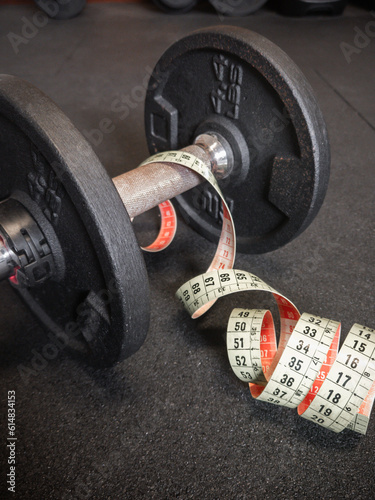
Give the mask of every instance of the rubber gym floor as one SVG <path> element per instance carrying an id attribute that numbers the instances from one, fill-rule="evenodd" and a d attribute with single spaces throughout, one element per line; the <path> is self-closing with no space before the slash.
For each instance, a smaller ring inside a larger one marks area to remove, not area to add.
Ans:
<path id="1" fill-rule="evenodd" d="M 48 341 L 48 335 L 7 282 L 0 285 L 0 372 L 1 498 L 44 499 L 273 499 L 370 499 L 374 489 L 375 415 L 370 421 L 366 437 L 347 430 L 337 435 L 298 416 L 296 411 L 253 400 L 247 386 L 235 377 L 227 360 L 225 334 L 227 319 L 233 307 L 275 308 L 269 296 L 260 293 L 234 294 L 223 299 L 200 320 L 191 320 L 174 297 L 179 285 L 206 270 L 215 252 L 215 244 L 205 240 L 180 219 L 176 240 L 164 253 L 145 255 L 151 290 L 151 325 L 146 342 L 136 354 L 111 369 L 95 370 L 63 349 L 36 371 L 33 363 Z M 276 43 L 298 64 L 313 87 L 326 120 L 330 138 L 332 159 L 330 184 L 324 204 L 315 220 L 302 235 L 277 251 L 260 255 L 238 254 L 235 268 L 250 271 L 290 298 L 300 310 L 341 321 L 344 339 L 354 322 L 375 327 L 374 301 L 375 83 L 374 65 L 375 49 L 374 13 L 350 4 L 341 17 L 319 16 L 303 18 L 283 17 L 270 8 L 263 8 L 255 14 L 244 18 L 224 18 L 208 8 L 199 8 L 180 16 L 168 16 L 148 2 L 89 3 L 79 17 L 64 21 L 49 20 L 29 34 L 16 48 L 10 43 L 9 33 L 21 35 L 26 22 L 32 23 L 37 8 L 33 3 L 0 4 L 0 73 L 17 75 L 36 85 L 55 101 L 81 132 L 95 129 L 104 117 L 112 120 L 114 127 L 94 149 L 111 177 L 138 166 L 148 155 L 144 132 L 142 99 L 133 100 L 126 117 L 114 112 L 110 105 L 120 95 L 132 95 L 134 88 L 143 86 L 151 68 L 170 45 L 196 28 L 229 24 L 251 28 Z M 8 458 L 7 391 L 16 393 L 16 494 L 7 491 Z M 20 376 L 20 366 L 32 369 L 28 377 Z M 140 239 L 150 236 L 147 230 L 138 225 Z"/>

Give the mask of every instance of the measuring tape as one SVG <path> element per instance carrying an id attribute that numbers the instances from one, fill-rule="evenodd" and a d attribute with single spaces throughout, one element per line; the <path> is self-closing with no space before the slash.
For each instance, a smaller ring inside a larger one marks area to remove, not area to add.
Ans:
<path id="1" fill-rule="evenodd" d="M 280 338 L 278 347 L 273 318 L 269 310 L 234 309 L 229 318 L 227 330 L 227 353 L 232 370 L 239 379 L 249 384 L 251 394 L 256 399 L 280 406 L 296 408 L 300 416 L 338 433 L 346 428 L 362 434 L 366 433 L 375 395 L 375 330 L 355 324 L 350 331 L 338 353 L 341 329 L 341 323 L 311 314 L 301 314 L 293 303 L 259 278 L 249 272 L 233 269 L 236 249 L 235 244 L 235 231 L 232 216 L 214 176 L 204 163 L 193 155 L 182 151 L 171 151 L 154 155 L 143 163 L 168 162 L 184 166 L 193 170 L 209 181 L 221 198 L 223 206 L 223 227 L 215 256 L 207 272 L 188 281 L 178 289 L 176 295 L 192 318 L 198 318 L 212 306 L 218 298 L 237 292 L 254 290 L 270 292 L 276 301 L 280 317 Z M 159 206 L 162 220 L 160 232 L 154 243 L 143 249 L 147 251 L 160 251 L 170 244 L 176 231 L 177 219 L 172 203 L 168 201 Z"/>
<path id="2" fill-rule="evenodd" d="M 231 214 L 223 195 L 213 174 L 201 160 L 189 153 L 182 151 L 170 151 L 159 153 L 147 159 L 141 166 L 152 163 L 165 162 L 179 165 L 190 169 L 197 173 L 211 184 L 221 198 L 223 209 L 223 218 L 222 229 L 217 249 L 214 257 L 207 271 L 231 269 L 234 263 L 236 252 L 236 240 L 234 224 Z M 159 248 L 159 251 L 165 248 L 171 243 L 173 236 L 166 238 L 163 234 L 162 229 L 164 224 L 161 204 L 159 207 L 162 218 L 161 229 L 157 238 L 150 246 L 143 249 L 150 252 L 149 248 Z M 197 318 L 206 312 L 214 303 L 216 299 L 207 302 L 194 312 L 194 318 Z M 174 216 L 174 221 L 171 225 L 177 226 L 177 222 L 176 215 L 173 208 Z M 193 289 L 193 296 L 197 291 Z M 170 201 L 166 202 L 170 205 L 172 205 Z"/>
<path id="3" fill-rule="evenodd" d="M 161 219 L 161 226 L 157 237 L 153 243 L 146 247 L 141 247 L 143 251 L 152 252 L 158 252 L 163 250 L 168 247 L 173 240 L 175 236 L 177 228 L 177 218 L 175 210 L 173 204 L 168 200 L 158 205 L 160 213 Z"/>
<path id="4" fill-rule="evenodd" d="M 337 354 L 341 328 L 338 322 L 305 313 L 301 315 L 290 301 L 253 274 L 237 270 L 206 273 L 185 283 L 177 292 L 177 296 L 193 318 L 196 309 L 215 298 L 247 290 L 267 291 L 274 295 L 280 314 L 280 341 L 277 349 L 275 330 L 271 313 L 267 310 L 234 309 L 229 319 L 227 331 L 227 349 L 230 365 L 239 379 L 248 383 L 253 397 L 279 406 L 297 407 L 299 415 L 333 431 L 338 432 L 347 427 L 362 434 L 366 433 L 375 393 L 375 331 L 357 324 L 352 327 L 339 353 Z M 198 289 L 200 293 L 192 296 L 192 291 Z"/>

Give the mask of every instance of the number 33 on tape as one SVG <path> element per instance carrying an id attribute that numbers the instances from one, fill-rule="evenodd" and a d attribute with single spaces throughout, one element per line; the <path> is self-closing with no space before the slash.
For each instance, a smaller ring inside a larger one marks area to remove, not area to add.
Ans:
<path id="1" fill-rule="evenodd" d="M 270 310 L 234 309 L 230 315 L 227 331 L 227 352 L 232 369 L 239 379 L 249 384 L 251 393 L 254 398 L 273 404 L 297 409 L 299 415 L 335 432 L 341 432 L 345 427 L 365 435 L 375 394 L 375 331 L 355 323 L 338 353 L 341 323 L 306 313 L 301 315 L 295 306 L 290 301 L 253 274 L 233 269 L 206 273 L 186 283 L 178 290 L 177 295 L 193 318 L 208 303 L 225 295 L 246 290 L 268 291 L 273 294 L 278 306 L 281 326 L 279 346 L 277 347 L 274 323 Z"/>

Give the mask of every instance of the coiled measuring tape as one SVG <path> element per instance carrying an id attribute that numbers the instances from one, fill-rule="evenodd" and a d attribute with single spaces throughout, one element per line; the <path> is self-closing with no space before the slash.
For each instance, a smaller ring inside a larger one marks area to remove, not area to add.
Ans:
<path id="1" fill-rule="evenodd" d="M 251 394 L 254 398 L 273 404 L 297 409 L 299 415 L 337 433 L 346 428 L 362 434 L 366 433 L 375 395 L 375 330 L 356 324 L 352 327 L 338 353 L 341 326 L 338 322 L 307 313 L 301 314 L 293 303 L 259 278 L 249 272 L 233 269 L 235 257 L 235 231 L 232 216 L 214 176 L 202 161 L 189 153 L 178 151 L 155 154 L 141 165 L 160 161 L 174 163 L 192 169 L 210 182 L 221 198 L 223 206 L 223 227 L 215 256 L 207 272 L 188 281 L 178 289 L 176 295 L 192 318 L 198 318 L 212 306 L 218 298 L 237 292 L 254 290 L 270 292 L 276 301 L 280 316 L 280 339 L 277 347 L 273 317 L 269 310 L 234 309 L 229 318 L 227 330 L 227 353 L 232 370 L 239 379 L 249 384 Z M 155 242 L 143 250 L 150 251 L 160 251 L 170 244 L 176 231 L 177 219 L 172 203 L 168 201 L 159 206 L 162 220 L 161 229 Z"/>

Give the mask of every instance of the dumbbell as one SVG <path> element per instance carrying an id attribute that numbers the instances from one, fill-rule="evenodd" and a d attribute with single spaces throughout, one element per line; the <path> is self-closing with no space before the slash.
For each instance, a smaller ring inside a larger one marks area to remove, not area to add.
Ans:
<path id="1" fill-rule="evenodd" d="M 222 14 L 229 16 L 245 16 L 253 13 L 260 9 L 269 0 L 209 0 L 209 1 L 216 11 Z"/>
<path id="2" fill-rule="evenodd" d="M 219 239 L 223 212 L 216 193 L 199 175 L 180 166 L 168 163 L 148 163 L 111 180 L 89 144 L 61 111 L 47 96 L 30 84 L 15 77 L 2 75 L 0 79 L 0 201 L 0 275 L 14 286 L 33 312 L 51 333 L 64 339 L 72 348 L 80 350 L 94 365 L 110 365 L 134 353 L 143 344 L 149 324 L 149 293 L 145 266 L 130 219 L 167 199 L 175 197 L 182 216 L 200 233 L 214 242 Z M 329 177 L 330 153 L 325 123 L 312 90 L 300 70 L 280 48 L 258 34 L 239 28 L 225 26 L 197 31 L 172 45 L 159 60 L 150 78 L 145 101 L 145 128 L 150 153 L 183 149 L 200 158 L 217 178 L 236 225 L 238 251 L 250 253 L 268 252 L 286 244 L 303 231 L 315 217 L 323 201 Z"/>
<path id="3" fill-rule="evenodd" d="M 278 8 L 282 14 L 290 16 L 304 16 L 314 14 L 320 15 L 322 14 L 341 15 L 348 3 L 348 0 L 283 0 L 279 2 Z"/>
<path id="4" fill-rule="evenodd" d="M 268 0 L 208 0 L 218 13 L 230 16 L 244 16 L 253 13 L 262 7 Z M 193 9 L 197 5 L 199 0 L 153 0 L 153 3 L 166 12 L 173 14 L 183 14 Z"/>
<path id="5" fill-rule="evenodd" d="M 161 9 L 170 14 L 181 14 L 186 13 L 193 9 L 197 5 L 199 0 L 153 0 L 154 4 Z"/>
<path id="6" fill-rule="evenodd" d="M 34 0 L 37 6 L 47 14 L 51 18 L 60 20 L 69 19 L 78 16 L 84 8 L 86 4 L 86 0 Z"/>

